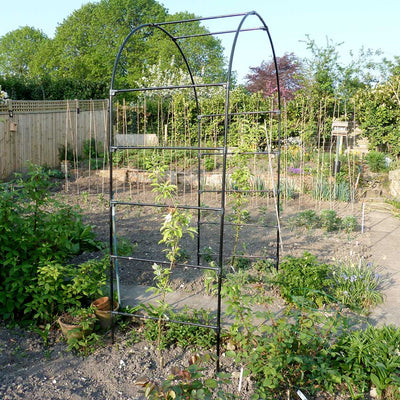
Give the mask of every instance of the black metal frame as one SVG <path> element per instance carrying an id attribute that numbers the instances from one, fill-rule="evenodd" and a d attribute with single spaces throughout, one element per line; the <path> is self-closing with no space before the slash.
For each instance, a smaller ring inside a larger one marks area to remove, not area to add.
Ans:
<path id="1" fill-rule="evenodd" d="M 116 255 L 115 205 L 134 205 L 153 207 L 169 207 L 161 204 L 146 204 L 130 202 L 119 202 L 114 199 L 113 174 L 113 153 L 118 150 L 131 149 L 158 149 L 193 150 L 198 152 L 198 187 L 197 206 L 177 206 L 183 208 L 197 210 L 198 239 L 197 248 L 197 265 L 184 264 L 185 267 L 191 267 L 215 270 L 218 274 L 217 315 L 216 325 L 209 325 L 197 324 L 180 321 L 173 322 L 210 328 L 216 330 L 217 340 L 217 371 L 219 366 L 221 323 L 221 297 L 224 244 L 223 244 L 225 225 L 230 225 L 225 222 L 225 213 L 226 193 L 233 191 L 226 189 L 227 157 L 230 154 L 227 147 L 228 143 L 229 123 L 232 115 L 272 113 L 277 115 L 278 119 L 277 182 L 276 196 L 277 200 L 277 216 L 279 222 L 280 182 L 281 118 L 281 106 L 278 70 L 276 57 L 272 39 L 267 26 L 259 14 L 254 11 L 246 13 L 225 15 L 212 17 L 198 18 L 186 20 L 144 24 L 132 30 L 125 39 L 120 48 L 115 60 L 111 81 L 109 105 L 109 161 L 110 195 L 109 206 L 110 229 L 109 233 L 110 241 L 110 298 L 114 297 L 114 274 L 116 270 L 118 286 L 118 259 L 154 262 L 162 264 L 170 264 L 164 261 L 150 260 L 131 257 L 124 257 Z M 171 90 L 174 89 L 193 89 L 197 110 L 197 115 L 199 127 L 198 132 L 198 147 L 130 146 L 115 146 L 113 136 L 113 103 L 115 94 L 122 93 L 156 90 Z M 134 88 L 128 89 L 118 89 L 114 87 L 117 67 L 123 50 L 130 39 L 135 33 L 145 28 L 159 29 L 175 43 L 185 63 L 191 81 L 191 85 Z M 276 73 L 276 83 L 278 99 L 278 109 L 274 110 L 237 113 L 229 113 L 232 69 L 237 40 L 240 33 L 246 31 L 261 31 L 267 33 L 274 61 Z M 225 33 L 235 33 L 230 56 L 226 83 L 196 84 L 188 61 L 178 41 L 194 37 L 227 34 Z M 222 156 L 222 178 L 221 189 L 216 191 L 221 193 L 220 207 L 207 207 L 201 206 L 201 195 L 204 191 L 200 190 L 200 159 L 204 151 L 211 151 Z M 220 214 L 219 225 L 219 236 L 218 267 L 200 266 L 200 241 L 201 211 L 215 211 Z M 167 25 L 189 23 L 197 21 L 215 20 L 233 17 L 242 17 L 236 30 L 225 31 L 175 37 L 166 29 Z M 225 114 L 200 115 L 197 87 L 225 87 Z M 224 140 L 223 147 L 201 147 L 200 122 L 203 118 L 218 116 L 224 116 Z M 263 26 L 257 28 L 242 29 L 245 20 L 251 16 L 256 16 Z M 279 264 L 280 232 L 278 223 L 277 227 L 276 268 Z M 138 315 L 112 311 L 113 314 L 127 315 L 143 318 L 152 318 Z M 268 152 L 257 152 L 261 154 L 268 154 Z M 114 328 L 112 334 L 114 340 Z"/>

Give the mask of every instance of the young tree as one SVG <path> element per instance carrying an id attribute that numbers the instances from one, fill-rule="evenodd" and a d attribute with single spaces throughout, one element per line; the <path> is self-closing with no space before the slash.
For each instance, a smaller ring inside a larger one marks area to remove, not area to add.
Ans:
<path id="1" fill-rule="evenodd" d="M 277 63 L 279 75 L 281 95 L 283 98 L 288 100 L 293 98 L 295 94 L 302 86 L 301 82 L 302 64 L 294 54 L 295 53 L 286 53 L 281 57 L 277 57 Z M 246 76 L 247 81 L 246 86 L 250 92 L 262 92 L 264 97 L 269 97 L 276 94 L 277 84 L 275 65 L 274 60 L 268 61 L 270 62 L 263 61 L 259 67 L 251 67 L 250 69 L 252 72 Z"/>

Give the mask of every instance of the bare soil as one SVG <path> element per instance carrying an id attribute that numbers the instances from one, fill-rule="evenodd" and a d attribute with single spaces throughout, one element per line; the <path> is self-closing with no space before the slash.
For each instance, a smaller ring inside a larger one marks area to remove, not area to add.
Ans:
<path id="1" fill-rule="evenodd" d="M 169 375 L 172 366 L 187 367 L 192 353 L 191 349 L 171 348 L 165 354 L 165 367 L 161 370 L 158 365 L 158 354 L 154 347 L 146 342 L 132 343 L 132 332 L 117 332 L 115 343 L 111 343 L 110 334 L 104 334 L 104 345 L 86 358 L 68 351 L 57 326 L 53 326 L 49 336 L 49 345 L 45 346 L 39 334 L 26 329 L 9 329 L 0 324 L 0 398 L 4 400 L 19 399 L 61 399 L 65 400 L 86 399 L 144 399 L 134 381 L 144 376 L 159 381 Z M 361 226 L 362 220 L 361 203 L 349 204 L 318 202 L 303 198 L 283 202 L 282 219 L 282 241 L 281 256 L 288 255 L 299 256 L 305 251 L 315 254 L 320 261 L 330 262 L 334 260 L 360 257 L 373 260 L 373 244 L 368 233 L 361 233 L 360 228 L 356 232 L 348 234 L 343 232 L 329 233 L 322 230 L 307 230 L 301 227 L 292 226 L 289 220 L 301 210 L 308 209 L 320 210 L 331 207 L 342 217 L 348 215 L 356 216 Z M 122 207 L 117 217 L 118 235 L 135 244 L 135 257 L 166 259 L 158 242 L 160 237 L 159 229 L 165 215 L 165 209 L 158 212 L 146 207 Z M 109 222 L 107 196 L 94 193 L 94 187 L 84 187 L 81 181 L 79 197 L 73 185 L 69 187 L 69 193 L 62 191 L 56 194 L 71 204 L 78 204 L 83 209 L 85 221 L 92 225 L 99 240 L 108 242 Z M 257 255 L 276 252 L 276 230 L 264 228 L 240 232 L 247 252 Z M 205 289 L 201 270 L 189 268 L 177 268 L 172 280 L 174 289 L 200 293 Z M 152 283 L 151 266 L 144 263 L 135 269 L 121 263 L 121 280 L 126 284 L 147 285 Z M 271 223 L 275 220 L 273 199 L 259 198 L 248 205 L 253 223 Z M 228 390 L 237 394 L 240 366 L 234 365 L 231 360 L 223 356 L 221 360 L 221 370 L 231 373 L 232 383 Z M 215 247 L 217 232 L 212 228 L 204 233 L 204 241 L 200 245 Z M 253 391 L 253 383 L 245 377 L 239 399 L 249 399 Z M 191 239 L 182 244 L 189 254 L 188 263 L 195 263 L 195 244 Z M 226 257 L 232 247 L 233 231 L 227 229 L 225 240 Z M 76 263 L 95 257 L 100 253 L 86 253 L 75 259 Z M 132 198 L 132 188 L 121 188 L 120 198 Z M 181 193 L 187 203 L 194 201 L 191 193 Z M 206 374 L 213 375 L 215 364 L 207 366 Z M 148 202 L 150 194 L 146 191 L 141 198 L 141 202 Z M 321 395 L 318 399 L 342 399 L 339 395 L 331 397 Z M 212 205 L 214 200 L 210 197 L 207 202 Z"/>

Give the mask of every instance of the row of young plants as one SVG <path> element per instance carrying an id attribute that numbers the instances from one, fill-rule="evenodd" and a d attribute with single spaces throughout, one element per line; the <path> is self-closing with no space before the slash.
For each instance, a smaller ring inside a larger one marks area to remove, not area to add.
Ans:
<path id="1" fill-rule="evenodd" d="M 309 209 L 300 212 L 293 217 L 289 218 L 288 224 L 290 228 L 300 227 L 308 229 L 306 230 L 320 228 L 328 232 L 345 231 L 343 232 L 350 233 L 356 231 L 358 226 L 356 216 L 347 216 L 343 218 L 339 217 L 336 211 L 328 209 L 321 210 L 318 214 L 314 209 Z"/>

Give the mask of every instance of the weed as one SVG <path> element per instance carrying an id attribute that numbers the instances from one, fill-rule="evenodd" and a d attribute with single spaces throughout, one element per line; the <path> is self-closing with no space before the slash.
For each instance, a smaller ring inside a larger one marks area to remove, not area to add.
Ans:
<path id="1" fill-rule="evenodd" d="M 45 348 L 47 348 L 49 344 L 49 335 L 51 327 L 51 323 L 47 323 L 43 328 L 39 327 L 35 328 L 35 332 L 37 333 L 42 337 Z"/>
<path id="2" fill-rule="evenodd" d="M 82 338 L 71 337 L 67 341 L 68 347 L 68 351 L 76 351 L 79 355 L 87 356 L 95 351 L 103 343 L 101 338 L 96 332 L 92 332 L 89 334 L 84 334 Z"/>

